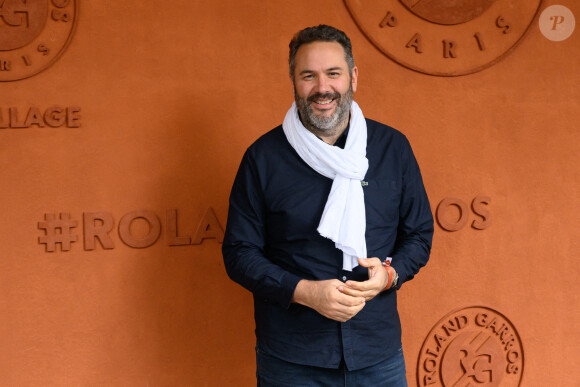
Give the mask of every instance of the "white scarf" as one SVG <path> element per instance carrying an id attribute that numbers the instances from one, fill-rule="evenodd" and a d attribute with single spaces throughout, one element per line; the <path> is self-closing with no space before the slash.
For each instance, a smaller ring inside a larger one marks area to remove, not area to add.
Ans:
<path id="1" fill-rule="evenodd" d="M 323 236 L 332 240 L 337 248 L 343 251 L 343 269 L 350 271 L 358 265 L 357 257 L 366 258 L 367 254 L 365 237 L 366 223 L 364 196 L 361 181 L 364 177 L 368 168 L 368 161 L 366 157 L 367 135 L 366 121 L 357 103 L 353 101 L 351 107 L 349 132 L 344 149 L 327 144 L 305 128 L 300 120 L 295 102 L 286 115 L 283 124 L 283 130 L 289 142 L 301 158 L 314 170 L 324 176 L 334 180 L 317 231 Z"/>

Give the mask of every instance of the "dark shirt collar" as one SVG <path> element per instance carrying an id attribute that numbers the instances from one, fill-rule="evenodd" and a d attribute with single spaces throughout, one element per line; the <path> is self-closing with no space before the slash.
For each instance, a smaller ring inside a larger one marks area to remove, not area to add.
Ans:
<path id="1" fill-rule="evenodd" d="M 348 135 L 349 130 L 350 126 L 350 123 L 349 123 L 346 128 L 345 130 L 337 140 L 334 145 L 344 149 Z"/>
<path id="2" fill-rule="evenodd" d="M 333 145 L 334 146 L 336 146 L 342 149 L 344 149 L 348 135 L 350 126 L 350 121 L 349 123 L 344 131 L 341 135 L 336 141 Z M 317 136 L 321 141 L 324 141 L 321 137 Z"/>

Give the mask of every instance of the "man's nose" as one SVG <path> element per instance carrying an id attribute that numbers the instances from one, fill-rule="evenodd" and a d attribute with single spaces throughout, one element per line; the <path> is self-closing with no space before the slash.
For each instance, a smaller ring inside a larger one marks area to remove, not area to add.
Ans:
<path id="1" fill-rule="evenodd" d="M 332 91 L 330 83 L 328 79 L 324 76 L 321 76 L 317 78 L 316 88 L 315 86 L 315 88 L 317 93 L 327 93 Z"/>

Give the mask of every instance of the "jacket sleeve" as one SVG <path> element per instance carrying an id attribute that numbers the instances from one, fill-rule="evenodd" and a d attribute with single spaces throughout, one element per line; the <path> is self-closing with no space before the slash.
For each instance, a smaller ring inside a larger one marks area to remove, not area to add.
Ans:
<path id="1" fill-rule="evenodd" d="M 391 265 L 399 275 L 397 289 L 405 282 L 412 279 L 427 262 L 429 258 L 434 230 L 433 219 L 427 195 L 423 183 L 418 163 L 415 158 L 408 140 L 405 138 L 401 153 L 401 159 L 403 171 L 402 176 L 402 193 L 399 208 L 399 222 L 397 232 L 397 237 Z"/>
<path id="2" fill-rule="evenodd" d="M 248 149 L 243 158 L 234 182 L 229 201 L 229 210 L 224 240 L 222 250 L 224 262 L 227 273 L 231 279 L 250 291 L 257 297 L 267 302 L 275 302 L 286 308 L 290 306 L 294 291 L 301 278 L 272 263 L 265 254 L 266 237 L 267 233 L 265 228 L 266 210 L 263 188 L 260 179 L 257 163 Z"/>

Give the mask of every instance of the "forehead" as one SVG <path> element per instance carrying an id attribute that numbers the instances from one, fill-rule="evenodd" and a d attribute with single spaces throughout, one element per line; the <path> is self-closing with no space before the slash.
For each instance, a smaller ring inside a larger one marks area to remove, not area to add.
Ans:
<path id="1" fill-rule="evenodd" d="M 345 68 L 349 67 L 345 58 L 345 53 L 343 48 L 338 42 L 313 42 L 301 46 L 297 51 L 295 61 L 297 74 L 305 70 L 315 71 L 338 67 Z"/>

